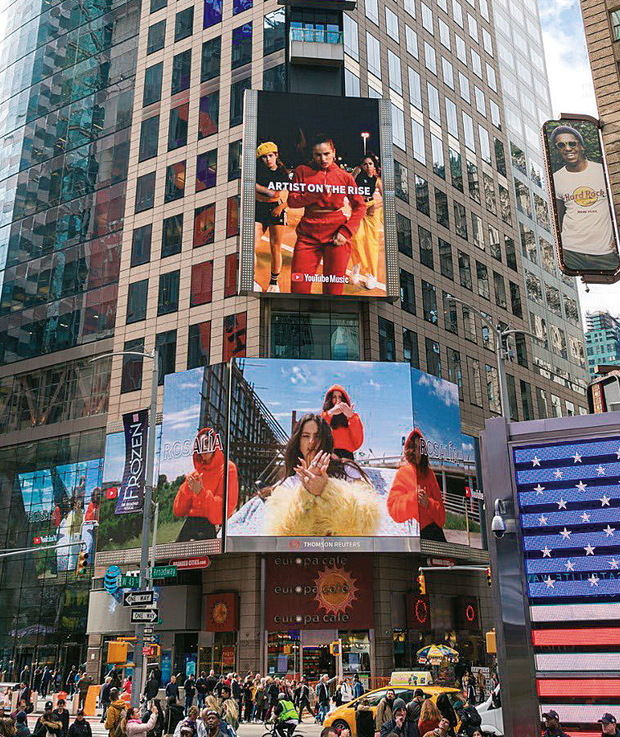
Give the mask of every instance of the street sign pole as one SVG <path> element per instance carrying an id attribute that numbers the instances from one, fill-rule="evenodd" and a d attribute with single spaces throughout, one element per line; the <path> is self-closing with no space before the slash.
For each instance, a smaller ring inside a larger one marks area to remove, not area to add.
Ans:
<path id="1" fill-rule="evenodd" d="M 149 421 L 145 483 L 145 492 L 144 496 L 139 585 L 141 590 L 149 588 L 150 579 L 148 567 L 149 561 L 149 540 L 152 508 L 154 476 L 156 422 L 158 381 L 158 348 L 154 346 L 152 362 L 151 397 L 149 413 Z M 144 690 L 145 670 L 144 664 L 145 658 L 143 651 L 144 643 L 144 622 L 136 622 L 135 631 L 136 639 L 134 653 L 134 669 L 133 686 L 131 694 L 131 706 L 139 709 L 140 697 Z"/>

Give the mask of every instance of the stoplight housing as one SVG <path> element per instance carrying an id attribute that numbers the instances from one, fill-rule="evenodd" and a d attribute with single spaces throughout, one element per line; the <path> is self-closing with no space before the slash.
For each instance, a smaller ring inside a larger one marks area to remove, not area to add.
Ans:
<path id="1" fill-rule="evenodd" d="M 340 641 L 337 641 L 330 643 L 329 649 L 332 656 L 339 656 L 341 653 L 341 645 Z"/>
<path id="2" fill-rule="evenodd" d="M 492 585 L 492 575 L 491 568 L 487 566 L 486 573 L 487 584 L 490 588 Z"/>
<path id="3" fill-rule="evenodd" d="M 76 568 L 76 575 L 83 575 L 85 574 L 89 564 L 89 556 L 87 551 L 79 551 L 78 558 Z"/>
<path id="4" fill-rule="evenodd" d="M 426 582 L 424 573 L 420 571 L 417 577 L 418 593 L 421 595 L 426 595 L 427 592 L 426 587 Z"/>
<path id="5" fill-rule="evenodd" d="M 496 633 L 495 628 L 485 633 L 486 646 L 486 650 L 488 654 L 497 654 L 496 639 Z"/>

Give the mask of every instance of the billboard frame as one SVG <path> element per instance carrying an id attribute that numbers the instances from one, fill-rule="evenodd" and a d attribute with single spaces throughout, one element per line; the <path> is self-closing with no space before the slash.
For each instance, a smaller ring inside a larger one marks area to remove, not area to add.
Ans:
<path id="1" fill-rule="evenodd" d="M 568 276 L 582 277 L 584 282 L 612 284 L 620 280 L 620 265 L 615 272 L 597 269 L 587 270 L 583 269 L 577 270 L 568 268 L 564 263 L 561 230 L 557 208 L 549 143 L 549 137 L 547 131 L 548 124 L 564 121 L 589 122 L 596 126 L 602 159 L 603 172 L 605 180 L 608 207 L 616 246 L 616 253 L 619 254 L 620 239 L 613 204 L 613 197 L 601 131 L 603 126 L 600 120 L 587 114 L 567 113 L 560 113 L 557 118 L 546 120 L 541 127 L 541 142 L 545 166 L 545 172 L 547 180 L 547 191 L 549 195 L 549 205 L 553 229 L 555 254 L 560 270 Z"/>
<path id="2" fill-rule="evenodd" d="M 272 293 L 258 292 L 254 290 L 254 270 L 255 248 L 254 231 L 242 225 L 254 217 L 256 162 L 255 152 L 257 143 L 259 90 L 245 90 L 244 103 L 241 178 L 239 285 L 239 294 L 246 296 L 266 297 L 272 299 L 298 298 L 300 296 L 290 293 Z M 338 299 L 370 301 L 374 300 L 394 302 L 399 296 L 400 287 L 398 261 L 398 247 L 396 231 L 395 173 L 392 138 L 391 103 L 389 99 L 377 98 L 380 136 L 381 177 L 383 184 L 384 237 L 384 254 L 386 274 L 386 294 L 381 296 L 364 295 L 363 293 L 335 298 L 319 294 L 303 295 L 304 299 Z"/>

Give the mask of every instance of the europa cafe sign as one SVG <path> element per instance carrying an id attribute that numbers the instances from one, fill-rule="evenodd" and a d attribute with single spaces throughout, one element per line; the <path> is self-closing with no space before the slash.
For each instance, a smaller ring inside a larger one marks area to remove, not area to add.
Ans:
<path id="1" fill-rule="evenodd" d="M 373 592 L 372 569 L 365 555 L 274 555 L 267 558 L 266 578 L 267 582 L 266 611 L 267 628 L 271 631 L 297 629 L 367 629 L 373 627 Z"/>

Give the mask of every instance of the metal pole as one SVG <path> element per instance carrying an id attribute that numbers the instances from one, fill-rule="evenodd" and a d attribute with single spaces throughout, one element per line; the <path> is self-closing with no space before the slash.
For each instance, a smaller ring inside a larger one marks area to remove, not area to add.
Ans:
<path id="1" fill-rule="evenodd" d="M 141 539 L 141 549 L 139 583 L 140 589 L 144 590 L 150 582 L 149 569 L 149 542 L 152 508 L 154 477 L 156 424 L 158 380 L 158 350 L 155 346 L 152 357 L 153 361 L 148 433 L 144 499 L 143 504 L 143 517 Z M 140 703 L 144 670 L 144 656 L 143 652 L 144 640 L 144 623 L 137 623 L 135 627 L 134 671 L 131 698 L 131 706 L 138 708 Z"/>
<path id="2" fill-rule="evenodd" d="M 510 407 L 509 403 L 507 381 L 505 367 L 503 341 L 504 335 L 500 327 L 496 326 L 495 330 L 497 370 L 498 370 L 498 379 L 500 398 L 500 412 L 501 416 L 510 419 Z"/>

